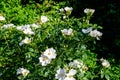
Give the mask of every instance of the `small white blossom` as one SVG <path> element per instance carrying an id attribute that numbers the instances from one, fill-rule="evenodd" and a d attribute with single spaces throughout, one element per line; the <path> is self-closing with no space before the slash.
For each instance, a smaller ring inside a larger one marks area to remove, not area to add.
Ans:
<path id="1" fill-rule="evenodd" d="M 73 68 L 80 68 L 80 62 L 78 60 L 74 60 L 74 61 L 69 63 L 69 66 Z"/>
<path id="2" fill-rule="evenodd" d="M 103 59 L 99 59 L 102 61 L 102 66 L 106 67 L 107 69 L 110 65 L 110 64 L 107 60 L 102 58 Z"/>
<path id="3" fill-rule="evenodd" d="M 32 27 L 36 29 L 40 27 L 36 24 L 31 24 L 31 28 Z"/>
<path id="4" fill-rule="evenodd" d="M 87 69 L 86 65 L 84 65 L 83 61 L 79 60 L 81 61 L 75 60 L 74 61 L 69 63 L 69 66 L 72 68 L 77 68 L 81 71 L 79 72 L 83 72 Z"/>
<path id="5" fill-rule="evenodd" d="M 77 80 L 73 77 L 77 72 L 77 71 L 73 69 L 71 69 L 67 75 L 66 73 L 67 77 L 66 76 L 65 80 Z"/>
<path id="6" fill-rule="evenodd" d="M 26 34 L 31 35 L 36 34 L 30 29 L 32 28 L 28 28 L 24 30 L 23 33 Z"/>
<path id="7" fill-rule="evenodd" d="M 17 69 L 17 75 L 21 74 L 24 69 L 25 68 L 21 68 Z"/>
<path id="8" fill-rule="evenodd" d="M 63 16 L 63 20 L 64 19 L 68 16 Z"/>
<path id="9" fill-rule="evenodd" d="M 25 29 L 23 26 L 19 26 L 15 29 L 22 31 Z"/>
<path id="10" fill-rule="evenodd" d="M 50 59 L 55 59 L 56 57 L 56 50 L 52 48 L 48 48 L 48 49 L 44 51 L 44 55 L 48 57 Z"/>
<path id="11" fill-rule="evenodd" d="M 82 32 L 85 34 L 90 33 L 88 32 L 92 31 L 92 30 L 91 26 L 90 28 L 84 29 L 82 29 Z"/>
<path id="12" fill-rule="evenodd" d="M 64 80 L 66 74 L 66 70 L 64 69 L 59 68 L 57 71 L 56 75 L 55 73 L 55 78 L 59 80 Z"/>
<path id="13" fill-rule="evenodd" d="M 6 29 L 11 27 L 15 27 L 15 25 L 11 23 L 9 24 L 3 25 L 3 28 Z"/>
<path id="14" fill-rule="evenodd" d="M 93 14 L 95 11 L 95 9 L 90 9 L 86 8 L 85 10 L 84 8 L 84 13 L 88 14 L 89 13 Z"/>
<path id="15" fill-rule="evenodd" d="M 28 75 L 29 71 L 30 70 L 24 69 L 22 72 L 22 74 L 24 77 Z"/>
<path id="16" fill-rule="evenodd" d="M 18 70 L 17 68 L 17 75 L 21 74 L 25 77 L 28 75 L 29 71 L 29 70 L 23 68 L 19 68 Z"/>
<path id="17" fill-rule="evenodd" d="M 62 8 L 58 10 L 62 13 L 64 13 L 64 9 Z"/>
<path id="18" fill-rule="evenodd" d="M 93 31 L 90 31 L 89 35 L 92 37 L 96 37 L 98 41 L 99 40 L 101 40 L 98 38 L 102 36 L 102 33 L 96 30 L 91 30 Z"/>
<path id="19" fill-rule="evenodd" d="M 5 19 L 5 17 L 1 16 L 0 17 L 0 21 L 4 21 Z"/>
<path id="20" fill-rule="evenodd" d="M 22 26 L 18 26 L 17 29 L 18 30 L 23 31 L 27 29 L 30 29 L 30 25 L 20 25 Z"/>
<path id="21" fill-rule="evenodd" d="M 49 19 L 45 16 L 41 16 L 41 21 L 42 23 L 46 23 Z"/>
<path id="22" fill-rule="evenodd" d="M 64 8 L 66 12 L 70 12 L 74 9 L 71 7 L 66 7 Z"/>
<path id="23" fill-rule="evenodd" d="M 72 35 L 73 31 L 73 29 L 69 28 L 68 30 L 66 29 L 61 30 L 61 32 L 65 35 L 69 36 Z"/>
<path id="24" fill-rule="evenodd" d="M 45 66 L 51 62 L 51 59 L 50 59 L 46 56 L 42 54 L 40 58 L 39 56 L 39 60 L 42 66 Z"/>
<path id="25" fill-rule="evenodd" d="M 31 41 L 31 39 L 27 37 L 23 40 L 21 40 L 23 41 L 18 44 L 21 46 L 24 44 L 29 44 Z"/>

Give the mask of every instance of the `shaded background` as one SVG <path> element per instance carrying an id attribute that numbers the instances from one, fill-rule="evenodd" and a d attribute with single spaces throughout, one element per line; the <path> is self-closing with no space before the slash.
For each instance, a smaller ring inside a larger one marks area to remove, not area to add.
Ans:
<path id="1" fill-rule="evenodd" d="M 119 26 L 120 20 L 120 6 L 119 8 L 120 2 L 115 1 L 97 0 L 73 0 L 70 5 L 73 5 L 71 6 L 75 7 L 75 11 L 73 13 L 74 16 L 78 17 L 82 15 L 83 15 L 83 10 L 86 8 L 92 8 L 96 10 L 94 14 L 92 19 L 91 20 L 92 23 L 95 23 L 103 27 L 103 31 L 102 29 L 103 34 L 102 39 L 99 41 L 98 42 L 99 46 L 95 46 L 99 48 L 96 48 L 96 50 L 93 50 L 102 56 L 108 56 L 108 54 L 112 54 L 113 55 L 117 58 L 120 58 L 118 55 L 119 55 L 120 43 L 120 24 Z M 76 4 L 73 3 L 76 2 Z"/>
<path id="2" fill-rule="evenodd" d="M 120 2 L 117 0 L 52 0 L 54 1 L 60 3 L 58 2 L 65 1 L 67 6 L 72 6 L 74 10 L 73 9 L 72 16 L 73 16 L 78 18 L 83 16 L 84 14 L 83 12 L 85 8 L 90 8 L 95 9 L 95 12 L 91 20 L 91 23 L 94 23 L 99 25 L 103 27 L 103 31 L 102 29 L 103 34 L 102 38 L 99 42 L 98 40 L 97 43 L 98 45 L 94 46 L 96 47 L 96 49 L 92 51 L 94 51 L 100 55 L 101 58 L 101 56 L 105 56 L 105 57 L 112 54 L 114 56 L 117 58 L 120 58 L 118 55 L 119 55 L 120 43 L 120 29 L 119 25 L 120 21 Z M 21 0 L 21 4 L 26 5 L 27 3 L 28 5 L 30 1 L 34 1 L 34 2 L 42 4 L 45 0 Z M 48 2 L 51 0 L 47 0 Z"/>

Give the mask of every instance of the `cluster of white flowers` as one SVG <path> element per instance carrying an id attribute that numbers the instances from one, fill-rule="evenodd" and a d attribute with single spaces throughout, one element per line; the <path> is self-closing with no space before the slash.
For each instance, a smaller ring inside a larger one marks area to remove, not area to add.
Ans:
<path id="1" fill-rule="evenodd" d="M 0 16 L 0 21 L 2 21 L 6 20 L 4 16 Z"/>
<path id="2" fill-rule="evenodd" d="M 34 28 L 36 29 L 40 27 L 36 24 L 34 22 L 33 24 L 29 24 L 25 25 L 17 26 L 17 30 L 23 31 L 27 29 Z"/>
<path id="3" fill-rule="evenodd" d="M 101 58 L 100 61 L 102 61 L 102 66 L 104 66 L 106 68 L 110 67 L 110 63 L 105 59 Z"/>
<path id="4" fill-rule="evenodd" d="M 30 28 L 30 27 L 29 23 L 28 25 L 22 25 L 17 27 L 16 29 L 22 31 L 23 31 L 28 28 Z"/>
<path id="5" fill-rule="evenodd" d="M 67 7 L 59 9 L 61 13 L 67 12 L 71 13 L 73 9 L 72 7 Z"/>
<path id="6" fill-rule="evenodd" d="M 35 34 L 32 30 L 31 28 L 35 28 L 36 29 L 40 27 L 36 24 L 26 24 L 28 25 L 17 26 L 16 29 L 21 31 L 25 34 L 30 35 L 34 35 Z M 21 47 L 23 44 L 27 44 L 31 43 L 31 38 L 25 37 L 26 38 L 22 40 L 19 44 Z"/>
<path id="7" fill-rule="evenodd" d="M 99 31 L 95 29 L 96 30 L 92 30 L 91 26 L 90 28 L 84 29 L 82 29 L 82 32 L 85 34 L 89 33 L 89 36 L 94 37 L 98 40 L 101 40 L 98 38 L 102 36 L 102 33 Z"/>
<path id="8" fill-rule="evenodd" d="M 58 10 L 64 15 L 63 18 L 64 19 L 69 15 L 70 15 L 73 9 L 72 7 L 65 7 Z"/>
<path id="9" fill-rule="evenodd" d="M 74 75 L 78 72 L 76 70 L 72 69 L 71 68 L 67 74 L 65 69 L 63 69 L 59 68 L 57 71 L 56 75 L 55 73 L 55 78 L 59 80 L 76 80 L 74 77 Z"/>
<path id="10" fill-rule="evenodd" d="M 27 44 L 31 43 L 31 39 L 27 37 L 24 37 L 26 38 L 22 40 L 19 44 L 21 47 L 23 44 Z"/>
<path id="11" fill-rule="evenodd" d="M 49 48 L 45 50 L 39 58 L 39 60 L 42 66 L 45 66 L 51 62 L 51 60 L 56 58 L 56 50 L 52 48 Z"/>
<path id="12" fill-rule="evenodd" d="M 23 31 L 24 34 L 30 35 L 34 35 L 35 34 L 32 30 L 31 28 L 35 28 L 35 29 L 39 28 L 39 26 L 35 24 L 27 24 L 29 25 L 25 25 L 19 26 L 18 25 L 17 30 Z"/>
<path id="13" fill-rule="evenodd" d="M 60 68 L 56 71 L 55 78 L 59 80 L 76 80 L 74 77 L 74 75 L 78 72 L 74 69 L 79 69 L 81 73 L 85 73 L 85 70 L 88 69 L 83 63 L 83 61 L 79 60 L 81 61 L 75 60 L 74 61 L 69 63 L 69 65 L 65 70 L 64 68 L 62 69 Z M 69 70 L 68 68 L 69 66 Z M 67 74 L 67 72 L 68 72 L 68 73 Z"/>
<path id="14" fill-rule="evenodd" d="M 91 9 L 87 8 L 85 10 L 84 8 L 84 13 L 89 14 L 89 13 L 92 14 L 95 12 L 95 9 Z"/>
<path id="15" fill-rule="evenodd" d="M 86 65 L 84 65 L 83 61 L 73 60 L 74 61 L 69 63 L 70 70 L 68 71 L 65 70 L 67 69 L 62 69 L 60 68 L 58 69 L 56 75 L 55 73 L 55 78 L 59 80 L 77 80 L 74 77 L 74 75 L 78 72 L 74 69 L 77 68 L 81 71 L 79 72 L 85 72 L 83 71 L 87 68 Z M 57 54 L 56 55 L 56 50 L 52 48 L 49 48 L 47 49 L 43 52 L 39 58 L 39 62 L 40 62 L 42 66 L 47 66 L 45 65 L 50 64 L 51 60 L 56 58 Z M 35 34 L 32 30 L 32 28 L 35 28 L 36 29 L 40 27 L 36 24 L 26 24 L 28 25 L 24 25 L 16 27 L 16 29 L 21 31 L 25 34 L 29 35 L 33 35 Z M 82 32 L 85 34 L 89 33 L 90 36 L 93 37 L 97 38 L 98 41 L 100 36 L 101 38 L 102 34 L 102 33 L 96 30 L 92 30 L 91 26 L 90 28 L 84 29 L 82 29 Z M 67 17 L 65 16 L 71 14 L 71 13 L 73 9 L 72 7 L 64 7 L 66 8 L 61 8 L 60 11 L 61 13 L 65 13 L 66 15 L 62 17 L 65 18 Z M 22 68 L 18 68 L 20 69 L 17 69 L 17 75 L 22 74 L 25 78 L 30 72 L 30 71 L 26 69 Z M 71 36 L 73 33 L 73 29 L 69 28 L 70 29 L 65 29 L 61 30 L 62 34 L 66 36 Z M 30 44 L 31 42 L 31 38 L 27 37 L 24 37 L 26 38 L 22 40 L 19 44 L 21 47 L 24 44 Z M 110 64 L 107 60 L 103 59 L 101 59 L 102 63 L 103 66 L 107 68 L 111 65 Z M 40 21 L 41 19 L 41 23 L 45 23 L 49 20 L 48 17 L 44 16 L 41 16 Z M 92 13 L 92 14 L 96 11 L 93 9 L 87 9 L 87 7 L 84 11 L 84 13 L 89 14 L 87 13 Z M 3 28 L 8 29 L 6 28 L 15 27 L 15 25 L 13 24 L 5 24 L 7 25 L 3 25 Z M 1 16 L 0 17 L 0 21 L 5 20 L 5 17 Z M 85 48 L 85 46 L 82 47 Z M 1 73 L 0 76 L 2 75 Z"/>
<path id="16" fill-rule="evenodd" d="M 10 24 L 6 24 L 2 26 L 2 28 L 7 29 L 13 27 L 15 27 L 15 25 L 11 23 Z"/>
<path id="17" fill-rule="evenodd" d="M 18 68 L 20 69 L 17 69 L 17 75 L 22 74 L 25 78 L 30 72 L 30 71 L 26 69 L 22 68 Z"/>
<path id="18" fill-rule="evenodd" d="M 74 30 L 70 28 L 68 29 L 64 29 L 60 31 L 65 35 L 68 36 L 72 35 L 73 31 Z"/>
<path id="19" fill-rule="evenodd" d="M 45 16 L 41 16 L 41 21 L 42 23 L 46 23 L 49 19 Z"/>

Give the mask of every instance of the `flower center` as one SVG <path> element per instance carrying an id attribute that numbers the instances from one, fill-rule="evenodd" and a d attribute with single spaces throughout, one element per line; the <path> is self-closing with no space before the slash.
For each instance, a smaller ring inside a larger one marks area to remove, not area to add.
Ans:
<path id="1" fill-rule="evenodd" d="M 46 61 L 48 59 L 45 57 L 44 56 L 43 61 Z"/>
<path id="2" fill-rule="evenodd" d="M 61 77 L 64 77 L 64 74 L 60 74 Z"/>
<path id="3" fill-rule="evenodd" d="M 49 55 L 51 55 L 50 51 L 48 54 Z"/>
<path id="4" fill-rule="evenodd" d="M 74 75 L 69 75 L 70 78 L 74 77 L 72 76 Z"/>

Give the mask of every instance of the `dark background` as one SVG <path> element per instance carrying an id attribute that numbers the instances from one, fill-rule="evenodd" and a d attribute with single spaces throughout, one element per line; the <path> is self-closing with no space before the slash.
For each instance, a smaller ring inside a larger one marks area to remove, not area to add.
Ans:
<path id="1" fill-rule="evenodd" d="M 90 22 L 93 23 L 97 24 L 103 27 L 104 28 L 100 31 L 103 32 L 103 35 L 100 41 L 97 41 L 97 44 L 99 44 L 95 46 L 96 48 L 96 49 L 92 51 L 94 51 L 100 55 L 100 57 L 103 56 L 105 57 L 109 55 L 115 56 L 116 58 L 120 58 L 119 56 L 120 42 L 120 24 L 119 26 L 120 20 L 120 1 L 118 0 L 52 0 L 59 3 L 61 1 L 65 1 L 66 3 L 66 5 L 73 7 L 74 11 L 73 9 L 72 16 L 73 16 L 78 18 L 83 16 L 84 14 L 84 12 L 83 12 L 85 8 L 90 8 L 95 9 L 95 12 Z M 26 5 L 24 4 L 29 4 L 30 0 L 21 0 L 21 4 Z M 43 4 L 42 3 L 46 0 L 31 0 L 34 1 L 37 3 Z"/>
<path id="2" fill-rule="evenodd" d="M 120 24 L 119 26 L 120 20 L 120 2 L 115 1 L 99 0 L 73 0 L 73 2 L 71 2 L 71 4 L 73 7 L 78 6 L 74 9 L 76 9 L 73 13 L 74 16 L 79 17 L 83 15 L 83 10 L 86 8 L 91 8 L 95 9 L 95 12 L 92 19 L 91 20 L 92 23 L 95 23 L 103 27 L 103 31 L 102 29 L 103 35 L 101 41 L 98 41 L 99 44 L 100 45 L 95 47 L 99 47 L 95 50 L 98 54 L 106 56 L 109 54 L 112 54 L 116 56 L 116 58 L 119 58 L 118 54 L 119 56 L 120 42 Z M 73 3 L 76 2 L 76 4 Z"/>

